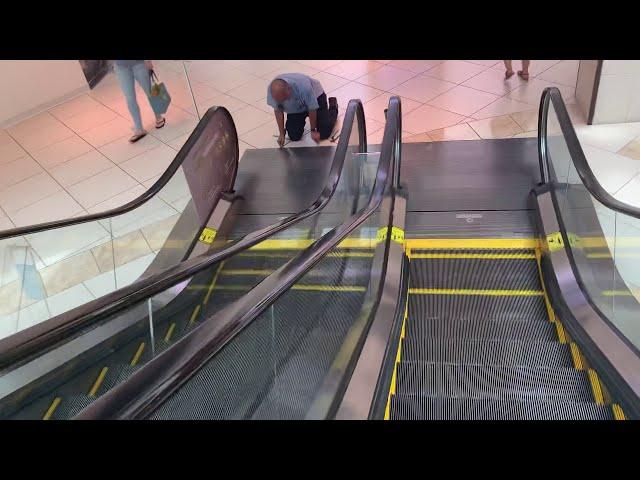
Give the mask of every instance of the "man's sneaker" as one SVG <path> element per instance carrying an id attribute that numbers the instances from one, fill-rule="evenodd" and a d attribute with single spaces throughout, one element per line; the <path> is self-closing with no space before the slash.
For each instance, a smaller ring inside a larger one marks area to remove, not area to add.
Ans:
<path id="1" fill-rule="evenodd" d="M 335 97 L 329 97 L 328 99 L 329 109 L 334 109 L 334 107 L 337 111 L 338 107 L 337 98 Z"/>

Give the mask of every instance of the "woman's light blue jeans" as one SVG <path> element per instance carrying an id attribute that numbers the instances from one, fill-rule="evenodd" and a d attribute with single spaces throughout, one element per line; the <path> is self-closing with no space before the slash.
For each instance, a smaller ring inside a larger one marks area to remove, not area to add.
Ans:
<path id="1" fill-rule="evenodd" d="M 128 108 L 133 120 L 136 132 L 141 132 L 143 129 L 140 111 L 137 101 L 134 81 L 136 80 L 148 97 L 151 91 L 151 81 L 149 71 L 143 61 L 130 66 L 125 66 L 115 65 L 115 71 L 121 88 L 126 98 Z"/>

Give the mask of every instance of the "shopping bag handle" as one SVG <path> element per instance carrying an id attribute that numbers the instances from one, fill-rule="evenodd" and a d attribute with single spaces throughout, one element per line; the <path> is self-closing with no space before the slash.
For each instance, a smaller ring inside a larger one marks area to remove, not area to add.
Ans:
<path id="1" fill-rule="evenodd" d="M 153 69 L 150 69 L 149 71 L 151 79 L 155 81 L 155 83 L 159 83 L 158 77 Z"/>

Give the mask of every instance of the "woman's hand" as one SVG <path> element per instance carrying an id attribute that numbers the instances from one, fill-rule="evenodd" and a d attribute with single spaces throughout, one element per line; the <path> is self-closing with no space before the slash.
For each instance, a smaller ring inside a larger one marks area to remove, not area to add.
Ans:
<path id="1" fill-rule="evenodd" d="M 145 60 L 145 64 L 148 70 L 153 70 L 154 68 L 153 64 L 151 60 Z"/>

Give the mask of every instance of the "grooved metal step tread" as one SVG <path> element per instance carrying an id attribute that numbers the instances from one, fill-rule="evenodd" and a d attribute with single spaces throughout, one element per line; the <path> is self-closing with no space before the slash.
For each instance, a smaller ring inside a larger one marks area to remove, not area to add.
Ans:
<path id="1" fill-rule="evenodd" d="M 427 362 L 457 364 L 523 366 L 555 368 L 569 368 L 573 366 L 570 352 L 567 346 L 556 342 L 526 342 L 514 340 L 464 340 L 442 339 L 419 339 L 405 338 L 402 345 L 402 362 Z"/>
<path id="2" fill-rule="evenodd" d="M 599 406 L 592 402 L 551 401 L 529 399 L 525 400 L 517 399 L 476 399 L 436 398 L 420 395 L 395 395 L 391 398 L 390 415 L 391 420 L 614 420 L 611 408 L 607 406 Z"/>
<path id="3" fill-rule="evenodd" d="M 411 285 L 420 288 L 445 289 L 529 290 L 541 290 L 536 259 L 526 258 L 490 258 L 483 253 L 473 253 L 464 258 L 412 258 L 410 264 L 410 271 Z M 431 251 L 425 255 L 437 255 Z"/>
<path id="4" fill-rule="evenodd" d="M 557 341 L 558 339 L 555 326 L 551 322 L 525 319 L 509 320 L 482 319 L 476 321 L 463 319 L 441 318 L 419 318 L 408 316 L 406 327 L 406 338 L 432 338 L 504 340 L 541 341 Z"/>
<path id="5" fill-rule="evenodd" d="M 476 398 L 491 398 L 495 399 L 524 398 L 559 399 L 590 402 L 594 400 L 586 373 L 572 368 L 553 368 L 475 365 L 454 365 L 414 362 L 408 363 L 402 362 L 398 365 L 397 386 L 397 394 L 414 394 L 419 393 L 437 397 Z"/>
<path id="6" fill-rule="evenodd" d="M 139 369 L 141 367 L 124 364 L 117 365 L 111 365 L 108 370 L 98 391 L 97 394 L 99 396 L 107 392 L 117 385 L 123 382 Z"/>
<path id="7" fill-rule="evenodd" d="M 50 419 L 55 420 L 66 420 L 70 419 L 76 415 L 82 410 L 96 400 L 97 397 L 93 397 L 86 395 L 77 395 L 63 398 Z"/>
<path id="8" fill-rule="evenodd" d="M 459 318 L 474 320 L 479 320 L 488 318 L 499 319 L 527 319 L 544 321 L 548 317 L 543 295 L 532 296 L 528 295 L 518 296 L 510 296 L 439 294 L 409 294 L 409 316 L 413 318 L 431 318 L 436 317 Z M 420 285 L 411 284 L 411 288 L 420 288 Z"/>

